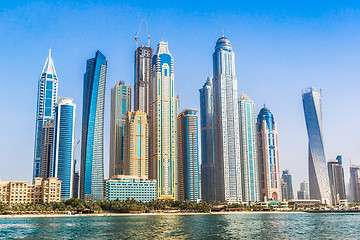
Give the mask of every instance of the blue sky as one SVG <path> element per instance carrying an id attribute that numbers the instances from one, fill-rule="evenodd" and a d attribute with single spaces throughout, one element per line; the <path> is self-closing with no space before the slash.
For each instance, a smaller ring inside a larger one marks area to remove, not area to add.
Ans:
<path id="1" fill-rule="evenodd" d="M 180 94 L 181 109 L 199 107 L 199 89 L 205 81 L 208 73 L 212 74 L 212 55 L 216 41 L 221 35 L 222 29 L 231 42 L 236 55 L 236 70 L 239 94 L 243 91 L 255 101 L 257 113 L 264 104 L 273 112 L 278 125 L 281 169 L 288 168 L 294 179 L 294 190 L 298 190 L 300 181 L 307 180 L 307 137 L 301 99 L 301 90 L 310 86 L 321 88 L 323 93 L 323 126 L 326 157 L 333 160 L 338 153 L 343 155 L 347 181 L 349 161 L 360 165 L 360 152 L 359 143 L 360 127 L 356 120 L 360 118 L 358 109 L 360 84 L 360 27 L 360 4 L 355 1 L 342 2 L 338 1 L 256 1 L 192 2 L 120 1 L 83 1 L 79 4 L 67 1 L 5 1 L 0 1 L 0 133 L 0 179 L 5 180 L 31 180 L 36 108 L 37 83 L 50 46 L 59 81 L 59 97 L 73 97 L 77 106 L 77 121 L 76 138 L 80 140 L 83 78 L 86 60 L 94 56 L 96 50 L 100 50 L 108 59 L 105 122 L 105 177 L 108 172 L 110 89 L 121 79 L 132 86 L 135 43 L 134 38 L 142 18 L 147 21 L 151 37 L 151 46 L 155 48 L 161 38 L 168 42 L 174 61 L 176 92 Z M 146 44 L 146 35 L 143 27 L 140 37 L 140 44 Z M 78 147 L 76 155 L 79 160 L 80 152 Z"/>

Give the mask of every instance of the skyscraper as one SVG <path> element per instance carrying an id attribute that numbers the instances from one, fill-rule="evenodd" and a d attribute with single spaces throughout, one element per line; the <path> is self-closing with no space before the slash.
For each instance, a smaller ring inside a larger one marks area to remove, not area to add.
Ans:
<path id="1" fill-rule="evenodd" d="M 320 200 L 324 203 L 331 204 L 331 195 L 330 186 L 327 168 L 323 143 L 322 124 L 321 94 L 321 91 L 314 88 L 310 88 L 303 91 L 302 95 L 303 105 L 307 129 L 309 142 L 309 160 L 309 178 L 310 198 Z"/>
<path id="2" fill-rule="evenodd" d="M 76 106 L 71 98 L 59 98 L 59 101 L 55 109 L 55 123 L 54 146 L 54 161 L 53 159 L 54 175 L 52 175 L 56 177 L 62 181 L 61 186 L 61 200 L 66 200 L 73 197 L 74 158 L 75 136 L 75 120 Z"/>
<path id="3" fill-rule="evenodd" d="M 148 114 L 149 114 L 150 100 L 150 88 L 149 88 L 152 76 L 152 66 L 153 50 L 151 47 L 142 45 L 136 49 L 135 54 L 135 70 L 134 93 L 134 110 L 140 110 Z"/>
<path id="4" fill-rule="evenodd" d="M 223 36 L 217 40 L 213 57 L 213 88 L 215 138 L 215 142 L 216 186 L 216 200 L 222 202 L 226 201 L 231 202 L 242 202 L 241 181 L 240 148 L 238 115 L 237 100 L 237 80 L 235 74 L 235 55 L 229 40 Z"/>
<path id="5" fill-rule="evenodd" d="M 210 202 L 215 202 L 216 200 L 215 170 L 215 158 L 214 151 L 215 147 L 214 142 L 214 118 L 213 99 L 213 95 L 212 78 L 208 77 L 206 82 L 200 90 L 199 88 L 200 96 L 200 102 L 201 144 L 201 197 L 203 201 Z"/>
<path id="6" fill-rule="evenodd" d="M 124 164 L 124 171 L 126 175 L 140 176 L 144 176 L 148 177 L 148 129 L 147 114 L 140 110 L 132 112 L 128 111 L 126 115 L 126 120 L 124 136 L 125 141 Z"/>
<path id="7" fill-rule="evenodd" d="M 76 170 L 76 165 L 77 161 L 78 160 L 74 159 L 74 164 L 73 171 L 74 169 L 73 178 L 73 185 L 72 189 L 73 189 L 72 197 L 75 198 L 79 198 L 79 184 L 80 176 L 79 171 Z"/>
<path id="8" fill-rule="evenodd" d="M 104 141 L 104 111 L 107 62 L 106 57 L 99 51 L 97 51 L 95 57 L 87 60 L 86 72 L 84 76 L 83 103 L 82 125 L 81 168 L 80 193 L 81 199 L 88 199 L 99 200 L 103 199 L 104 181 L 103 149 Z"/>
<path id="9" fill-rule="evenodd" d="M 351 199 L 350 200 L 351 202 L 356 203 L 360 202 L 360 166 L 355 165 L 351 165 L 350 168 L 350 183 L 349 181 L 350 193 Z"/>
<path id="10" fill-rule="evenodd" d="M 53 119 L 49 119 L 43 126 L 42 137 L 42 152 L 40 168 L 41 170 L 40 177 L 46 179 L 53 176 L 52 173 L 52 165 L 53 149 L 54 129 L 54 121 Z"/>
<path id="11" fill-rule="evenodd" d="M 306 200 L 310 199 L 309 190 L 309 183 L 305 181 L 301 183 L 300 184 L 300 189 L 297 193 L 298 199 L 301 200 Z"/>
<path id="12" fill-rule="evenodd" d="M 260 181 L 260 200 L 264 201 L 265 197 L 276 201 L 282 201 L 281 189 L 281 185 L 279 163 L 278 141 L 277 126 L 273 116 L 269 109 L 264 106 L 260 111 L 257 118 L 258 136 L 259 171 Z"/>
<path id="13" fill-rule="evenodd" d="M 329 179 L 331 192 L 332 199 L 332 203 L 335 205 L 340 203 L 340 200 L 344 200 L 346 199 L 345 186 L 344 173 L 342 165 L 342 158 L 339 154 L 336 159 L 337 160 L 329 160 L 327 164 L 328 168 Z"/>
<path id="14" fill-rule="evenodd" d="M 238 99 L 238 103 L 240 138 L 240 154 L 242 174 L 242 193 L 243 201 L 250 202 L 258 202 L 260 197 L 259 190 L 258 168 L 257 145 L 257 133 L 255 119 L 255 106 L 253 101 L 245 94 L 241 94 Z"/>
<path id="15" fill-rule="evenodd" d="M 41 173 L 40 170 L 42 150 L 43 125 L 50 119 L 54 119 L 54 114 L 55 106 L 57 99 L 57 89 L 58 81 L 57 76 L 51 55 L 51 49 L 49 49 L 49 55 L 46 61 L 42 71 L 38 85 L 37 108 L 36 122 L 35 137 L 34 156 L 33 169 L 33 178 L 39 177 Z"/>
<path id="16" fill-rule="evenodd" d="M 200 186 L 198 150 L 198 121 L 197 110 L 193 109 L 184 109 L 178 116 L 177 126 L 178 130 L 178 180 L 179 200 L 183 200 L 196 201 L 200 199 Z"/>
<path id="17" fill-rule="evenodd" d="M 281 181 L 282 187 L 281 185 L 282 195 L 282 199 L 289 200 L 295 199 L 294 198 L 293 193 L 292 180 L 292 176 L 290 175 L 288 170 L 284 170 L 282 174 Z"/>
<path id="18" fill-rule="evenodd" d="M 126 119 L 126 115 L 127 111 L 131 111 L 131 86 L 126 86 L 124 81 L 119 81 L 111 90 L 111 105 L 110 128 L 110 156 L 109 173 L 109 177 L 116 175 L 124 175 L 124 145 L 125 141 L 124 136 L 124 132 Z"/>
<path id="19" fill-rule="evenodd" d="M 150 147 L 149 178 L 157 180 L 157 198 L 164 199 L 177 199 L 176 180 L 176 119 L 175 110 L 174 87 L 173 59 L 169 51 L 167 43 L 161 41 L 158 45 L 156 54 L 153 57 L 152 63 L 153 75 L 150 88 L 150 142 Z"/>

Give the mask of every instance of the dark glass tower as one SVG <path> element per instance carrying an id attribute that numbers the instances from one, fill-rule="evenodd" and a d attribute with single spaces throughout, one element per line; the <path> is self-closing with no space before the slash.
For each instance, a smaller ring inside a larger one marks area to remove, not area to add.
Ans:
<path id="1" fill-rule="evenodd" d="M 84 76 L 83 103 L 82 125 L 81 168 L 80 195 L 81 199 L 103 200 L 104 182 L 103 145 L 104 145 L 104 111 L 107 62 L 106 57 L 98 50 L 95 57 L 87 60 L 86 72 Z"/>

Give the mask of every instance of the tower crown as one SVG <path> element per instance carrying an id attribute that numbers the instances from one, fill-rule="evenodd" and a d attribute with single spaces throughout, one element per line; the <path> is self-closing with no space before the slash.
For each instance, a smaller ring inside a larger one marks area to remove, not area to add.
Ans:
<path id="1" fill-rule="evenodd" d="M 216 43 L 215 49 L 221 48 L 229 50 L 233 49 L 232 48 L 231 44 L 229 40 L 229 39 L 223 36 L 219 38 Z"/>

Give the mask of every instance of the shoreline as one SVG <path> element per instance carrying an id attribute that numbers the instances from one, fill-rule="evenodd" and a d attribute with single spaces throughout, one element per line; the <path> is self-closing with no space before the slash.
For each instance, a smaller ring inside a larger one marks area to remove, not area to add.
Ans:
<path id="1" fill-rule="evenodd" d="M 202 212 L 196 213 L 105 213 L 83 214 L 75 214 L 71 215 L 65 214 L 28 214 L 0 215 L 0 218 L 31 218 L 35 217 L 35 218 L 39 217 L 41 218 L 48 217 L 52 218 L 57 217 L 102 217 L 125 216 L 160 216 L 193 215 L 221 215 L 244 214 L 286 214 L 301 213 L 305 213 L 307 212 L 299 211 L 244 211 L 240 211 L 238 212 L 218 212 L 200 213 Z"/>

